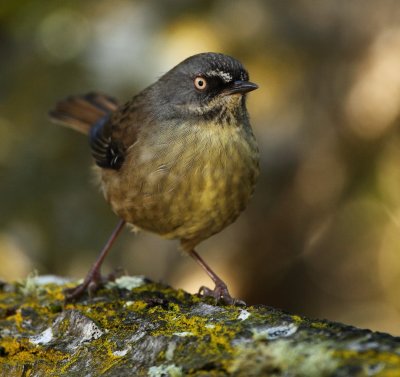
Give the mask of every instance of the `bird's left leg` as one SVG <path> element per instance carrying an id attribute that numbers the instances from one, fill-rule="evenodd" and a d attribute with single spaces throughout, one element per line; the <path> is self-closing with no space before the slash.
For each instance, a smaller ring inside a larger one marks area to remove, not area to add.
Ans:
<path id="1" fill-rule="evenodd" d="M 213 290 L 204 286 L 200 287 L 199 293 L 203 296 L 207 297 L 211 297 L 215 298 L 217 302 L 222 302 L 231 305 L 246 305 L 243 301 L 233 298 L 230 294 L 226 284 L 208 265 L 193 248 L 188 253 L 205 271 L 215 284 L 215 288 Z"/>
<path id="2" fill-rule="evenodd" d="M 104 260 L 112 246 L 115 240 L 118 236 L 122 230 L 125 224 L 125 221 L 121 219 L 118 223 L 116 227 L 101 251 L 98 257 L 95 262 L 92 266 L 87 275 L 83 283 L 74 288 L 65 290 L 65 300 L 70 301 L 75 299 L 82 295 L 86 290 L 89 294 L 95 291 L 101 283 L 102 279 L 100 271 L 101 266 Z"/>

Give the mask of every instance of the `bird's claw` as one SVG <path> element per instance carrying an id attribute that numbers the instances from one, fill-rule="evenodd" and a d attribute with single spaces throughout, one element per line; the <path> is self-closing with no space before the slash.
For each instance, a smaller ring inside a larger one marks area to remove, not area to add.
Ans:
<path id="1" fill-rule="evenodd" d="M 86 277 L 83 283 L 77 286 L 72 288 L 68 288 L 63 291 L 65 296 L 65 302 L 69 302 L 75 300 L 87 292 L 90 298 L 92 298 L 97 290 L 98 290 L 107 283 L 115 281 L 117 277 L 123 276 L 125 273 L 122 268 L 118 268 L 106 276 L 101 275 L 101 273 L 97 271 L 91 271 Z"/>
<path id="2" fill-rule="evenodd" d="M 84 294 L 86 291 L 91 298 L 93 295 L 100 286 L 101 284 L 92 281 L 87 284 L 85 283 L 80 284 L 77 286 L 72 288 L 68 288 L 63 291 L 65 298 L 65 302 L 69 302 L 74 301 Z"/>
<path id="3" fill-rule="evenodd" d="M 245 306 L 247 304 L 243 301 L 235 298 L 233 298 L 230 294 L 227 287 L 224 283 L 217 283 L 213 290 L 207 287 L 203 286 L 200 287 L 198 294 L 201 297 L 210 297 L 214 298 L 217 303 L 223 303 L 229 305 L 241 306 Z"/>
<path id="4" fill-rule="evenodd" d="M 101 275 L 96 273 L 97 274 L 89 274 L 86 278 L 83 283 L 75 287 L 65 289 L 63 292 L 65 296 L 65 302 L 70 302 L 75 300 L 81 296 L 86 292 L 88 293 L 89 297 L 92 297 L 95 292 L 104 284 L 105 280 Z"/>

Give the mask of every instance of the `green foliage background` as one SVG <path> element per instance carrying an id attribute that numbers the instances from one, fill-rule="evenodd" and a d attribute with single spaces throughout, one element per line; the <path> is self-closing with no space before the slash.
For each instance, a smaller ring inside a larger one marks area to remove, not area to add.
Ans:
<path id="1" fill-rule="evenodd" d="M 187 56 L 201 51 L 218 51 L 233 55 L 243 62 L 261 88 L 249 95 L 249 109 L 262 154 L 262 175 L 253 201 L 237 223 L 206 242 L 199 249 L 203 256 L 230 284 L 234 293 L 250 303 L 263 303 L 315 317 L 322 317 L 400 334 L 400 117 L 400 8 L 396 1 L 265 1 L 259 0 L 177 1 L 66 1 L 3 1 L 0 10 L 0 273 L 4 279 L 20 278 L 36 267 L 41 273 L 83 276 L 117 220 L 103 200 L 92 179 L 90 153 L 85 139 L 72 131 L 50 124 L 46 112 L 62 97 L 95 89 L 106 92 L 124 101 Z M 210 285 L 207 278 L 192 261 L 176 252 L 177 244 L 148 234 L 132 235 L 125 231 L 107 262 L 107 270 L 120 265 L 130 273 L 141 274 L 193 291 L 202 284 Z"/>

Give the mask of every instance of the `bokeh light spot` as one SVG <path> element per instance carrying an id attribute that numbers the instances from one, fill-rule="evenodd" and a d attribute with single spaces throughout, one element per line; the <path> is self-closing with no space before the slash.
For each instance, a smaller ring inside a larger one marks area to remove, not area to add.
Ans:
<path id="1" fill-rule="evenodd" d="M 17 279 L 25 277 L 28 273 L 32 271 L 33 266 L 31 260 L 26 253 L 18 244 L 12 237 L 5 233 L 0 233 L 0 277 L 5 280 L 14 281 Z"/>
<path id="2" fill-rule="evenodd" d="M 386 30 L 380 34 L 370 48 L 369 54 L 358 73 L 354 84 L 347 99 L 346 110 L 349 128 L 361 138 L 372 139 L 379 137 L 387 130 L 399 114 L 400 110 L 400 28 L 396 29 Z"/>
<path id="3" fill-rule="evenodd" d="M 86 19 L 79 13 L 66 9 L 60 9 L 45 17 L 39 25 L 37 33 L 37 38 L 39 50 L 48 60 L 63 61 L 72 59 L 82 52 L 86 45 L 88 39 L 89 29 L 89 25 Z"/>

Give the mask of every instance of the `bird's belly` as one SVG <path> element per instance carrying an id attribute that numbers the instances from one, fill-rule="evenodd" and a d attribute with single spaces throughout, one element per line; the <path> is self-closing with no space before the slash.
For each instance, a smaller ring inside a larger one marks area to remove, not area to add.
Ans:
<path id="1" fill-rule="evenodd" d="M 204 239 L 218 232 L 234 221 L 245 207 L 253 191 L 253 185 L 249 182 L 243 185 L 243 179 L 248 179 L 247 174 L 239 174 L 233 171 L 229 171 L 226 166 L 222 168 L 214 166 L 208 166 L 200 173 L 188 174 L 184 182 L 178 185 L 174 191 L 166 198 L 166 207 L 165 216 L 170 220 L 166 223 L 175 224 L 173 228 L 167 230 L 163 235 L 168 238 L 191 239 Z"/>
<path id="2" fill-rule="evenodd" d="M 241 143 L 237 146 L 232 138 L 221 150 L 221 141 L 218 141 L 218 148 L 210 144 L 206 149 L 199 143 L 191 143 L 197 147 L 173 151 L 169 150 L 164 158 L 150 158 L 141 165 L 140 156 L 135 155 L 133 164 L 136 174 L 122 172 L 114 177 L 103 177 L 105 195 L 116 213 L 128 222 L 139 228 L 153 232 L 168 238 L 201 241 L 218 232 L 234 221 L 245 207 L 253 191 L 258 172 L 258 153 L 248 153 L 252 145 Z"/>

